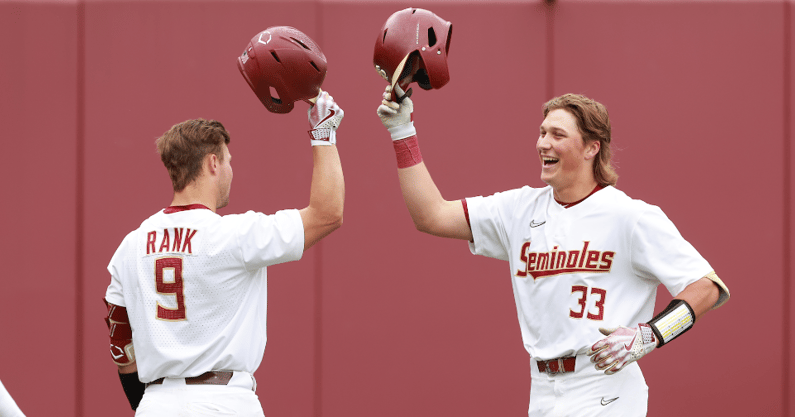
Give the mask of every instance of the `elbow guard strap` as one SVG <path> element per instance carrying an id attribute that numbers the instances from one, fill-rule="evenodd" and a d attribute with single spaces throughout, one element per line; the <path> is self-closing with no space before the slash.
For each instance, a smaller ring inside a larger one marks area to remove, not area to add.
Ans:
<path id="1" fill-rule="evenodd" d="M 692 308 L 686 301 L 679 299 L 673 299 L 665 309 L 650 321 L 648 322 L 659 341 L 658 347 L 660 347 L 676 338 L 691 328 L 695 321 L 695 314 Z"/>
<path id="2" fill-rule="evenodd" d="M 135 358 L 132 340 L 132 332 L 126 308 L 105 301 L 108 311 L 108 316 L 104 319 L 109 329 L 110 343 L 110 353 L 114 362 L 120 366 L 124 366 L 129 365 L 135 362 Z"/>

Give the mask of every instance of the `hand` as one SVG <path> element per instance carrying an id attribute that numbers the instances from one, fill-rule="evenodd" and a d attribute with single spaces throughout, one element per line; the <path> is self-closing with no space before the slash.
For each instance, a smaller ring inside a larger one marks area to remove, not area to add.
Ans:
<path id="1" fill-rule="evenodd" d="M 344 116 L 344 112 L 334 101 L 328 92 L 321 92 L 318 96 L 314 105 L 311 105 L 307 112 L 309 122 L 311 129 L 309 132 L 313 145 L 330 145 L 336 143 L 336 137 L 335 133 L 341 123 Z"/>
<path id="2" fill-rule="evenodd" d="M 413 108 L 413 101 L 409 98 L 405 96 L 400 104 L 392 100 L 391 86 L 387 86 L 383 96 L 382 104 L 377 108 L 377 113 L 382 123 L 389 131 L 393 140 L 400 140 L 417 134 L 413 124 L 412 118 Z M 404 94 L 398 85 L 395 86 L 396 93 L 400 95 Z"/>
<path id="3" fill-rule="evenodd" d="M 610 375 L 618 372 L 630 363 L 638 360 L 656 348 L 657 344 L 657 339 L 650 326 L 644 322 L 633 328 L 621 326 L 609 329 L 599 328 L 600 332 L 608 337 L 595 343 L 587 353 L 597 370 L 604 370 L 606 375 Z"/>

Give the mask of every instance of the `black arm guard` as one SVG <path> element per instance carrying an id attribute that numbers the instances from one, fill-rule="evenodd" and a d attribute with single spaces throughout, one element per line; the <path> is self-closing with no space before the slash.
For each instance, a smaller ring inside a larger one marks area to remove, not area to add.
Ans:
<path id="1" fill-rule="evenodd" d="M 695 313 L 692 308 L 686 301 L 679 299 L 673 299 L 666 308 L 646 324 L 649 324 L 658 340 L 658 347 L 665 345 L 691 328 L 695 321 Z"/>
<path id="2" fill-rule="evenodd" d="M 132 410 L 136 410 L 144 394 L 145 388 L 145 383 L 140 382 L 137 371 L 132 373 L 126 374 L 119 373 L 119 377 L 125 394 L 131 406 Z"/>

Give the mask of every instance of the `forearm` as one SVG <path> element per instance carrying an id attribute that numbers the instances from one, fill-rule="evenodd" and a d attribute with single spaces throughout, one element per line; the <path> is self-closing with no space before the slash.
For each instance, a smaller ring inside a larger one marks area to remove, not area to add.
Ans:
<path id="1" fill-rule="evenodd" d="M 344 185 L 344 179 L 337 147 L 333 146 L 312 146 L 314 162 L 310 190 L 309 205 L 300 212 L 304 222 L 305 232 L 305 250 L 312 246 L 320 240 L 341 226 L 343 217 L 344 199 L 345 190 Z"/>
<path id="2" fill-rule="evenodd" d="M 137 364 L 138 363 L 134 362 L 132 364 L 126 365 L 118 365 L 119 373 L 122 374 L 128 374 L 132 373 L 137 372 Z"/>
<path id="3" fill-rule="evenodd" d="M 309 205 L 312 209 L 322 213 L 327 217 L 336 221 L 341 221 L 344 204 L 344 195 L 345 191 L 344 180 L 339 154 L 336 146 L 316 146 L 312 148 L 313 150 L 313 158 L 314 162 L 310 192 L 310 198 Z"/>
<path id="4" fill-rule="evenodd" d="M 696 321 L 708 311 L 711 310 L 718 300 L 720 293 L 718 287 L 714 282 L 707 278 L 702 278 L 697 281 L 689 285 L 680 293 L 674 298 L 686 301 L 692 307 Z"/>

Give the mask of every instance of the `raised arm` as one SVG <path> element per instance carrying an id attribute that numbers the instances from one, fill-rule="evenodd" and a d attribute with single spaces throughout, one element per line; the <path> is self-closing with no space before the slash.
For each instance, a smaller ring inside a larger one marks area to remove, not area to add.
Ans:
<path id="1" fill-rule="evenodd" d="M 472 234 L 461 200 L 448 201 L 444 199 L 433 180 L 422 158 L 412 117 L 413 101 L 405 95 L 400 104 L 391 100 L 389 86 L 377 111 L 382 123 L 390 132 L 397 158 L 399 182 L 406 205 L 417 229 L 423 232 L 436 236 L 466 240 L 472 240 Z M 402 95 L 402 91 L 397 92 Z"/>
<path id="2" fill-rule="evenodd" d="M 300 210 L 305 236 L 304 250 L 309 248 L 342 225 L 344 200 L 344 179 L 336 143 L 336 131 L 339 126 L 344 115 L 343 110 L 334 102 L 332 97 L 326 92 L 322 92 L 315 103 L 308 111 L 309 122 L 312 128 L 309 132 L 311 140 L 313 153 L 313 169 L 310 190 L 310 200 L 308 206 Z"/>

